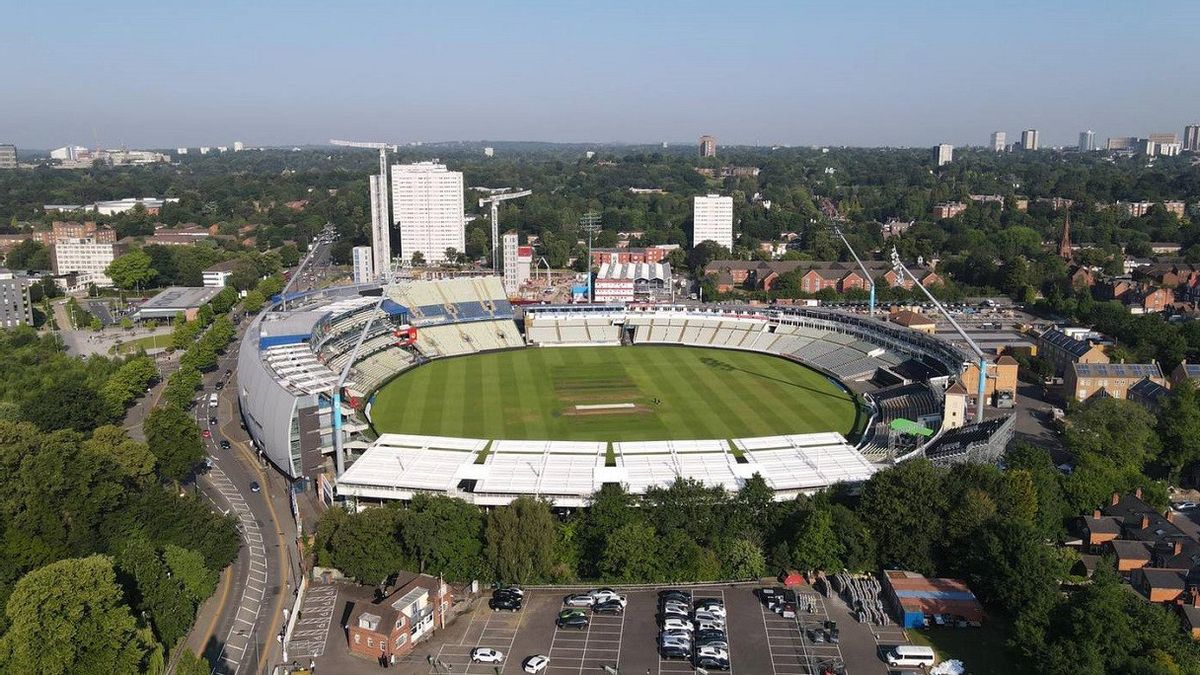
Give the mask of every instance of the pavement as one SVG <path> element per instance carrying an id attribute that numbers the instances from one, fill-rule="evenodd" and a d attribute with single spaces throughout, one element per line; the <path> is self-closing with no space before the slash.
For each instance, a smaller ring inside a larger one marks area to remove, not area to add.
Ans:
<path id="1" fill-rule="evenodd" d="M 621 616 L 594 616 L 586 630 L 558 630 L 554 623 L 568 588 L 527 590 L 525 607 L 519 612 L 491 612 L 482 598 L 444 629 L 439 629 L 390 669 L 405 675 L 521 673 L 521 662 L 530 655 L 543 654 L 551 659 L 546 675 L 605 675 L 607 666 L 629 674 L 682 675 L 696 672 L 686 661 L 661 659 L 657 651 L 657 588 L 626 591 L 628 606 Z M 826 598 L 807 586 L 798 590 L 804 606 L 813 608 L 787 620 L 765 608 L 752 591 L 759 585 L 740 584 L 695 587 L 693 597 L 719 597 L 727 604 L 731 672 L 749 675 L 815 675 L 822 663 L 841 658 L 849 674 L 884 675 L 889 671 L 880 655 L 893 646 L 907 642 L 905 631 L 895 626 L 883 627 L 857 623 L 839 597 Z M 322 653 L 312 658 L 318 673 L 373 673 L 382 669 L 378 663 L 349 653 L 345 628 L 363 605 L 371 602 L 371 589 L 344 583 L 330 586 L 337 598 Z M 807 628 L 823 625 L 826 620 L 837 621 L 841 636 L 840 644 L 814 643 L 807 636 Z M 506 654 L 502 667 L 470 663 L 470 651 L 477 646 L 492 647 Z M 307 666 L 309 658 L 299 658 Z"/>

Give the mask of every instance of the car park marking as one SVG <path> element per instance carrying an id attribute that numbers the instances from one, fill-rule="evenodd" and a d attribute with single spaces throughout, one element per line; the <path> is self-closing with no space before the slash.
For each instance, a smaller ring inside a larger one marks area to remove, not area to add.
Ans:
<path id="1" fill-rule="evenodd" d="M 658 671 L 659 675 L 672 673 L 687 674 L 694 674 L 696 671 L 690 659 L 663 659 L 659 650 L 657 636 L 655 646 L 655 652 L 658 659 Z M 689 606 L 694 606 L 697 595 L 704 597 L 719 597 L 723 605 L 727 606 L 724 589 L 689 589 Z M 731 675 L 734 671 L 733 664 L 733 643 L 729 628 L 729 618 L 727 614 L 725 628 L 726 641 L 730 644 L 727 650 L 731 668 L 727 671 L 709 671 L 712 672 L 726 672 Z M 658 612 L 657 596 L 655 602 L 655 611 Z"/>
<path id="2" fill-rule="evenodd" d="M 324 654 L 329 629 L 336 607 L 338 592 L 336 586 L 309 586 L 304 598 L 300 612 L 300 617 L 296 622 L 288 648 L 289 656 L 294 658 L 305 657 L 318 657 Z"/>
<path id="3" fill-rule="evenodd" d="M 475 610 L 469 625 L 458 644 L 445 644 L 440 648 L 434 664 L 430 668 L 430 673 L 442 673 L 443 671 L 438 664 L 444 664 L 454 668 L 452 672 L 470 675 L 493 675 L 496 665 L 502 665 L 506 670 L 510 660 L 517 658 L 512 652 L 512 648 L 524 618 L 524 610 L 516 612 L 492 611 L 484 600 Z M 477 647 L 489 647 L 497 649 L 504 654 L 504 664 L 473 663 L 470 658 L 470 652 Z M 481 624 L 478 638 L 470 642 L 469 638 L 477 624 Z M 486 617 L 481 621 L 479 615 L 486 611 Z"/>
<path id="4" fill-rule="evenodd" d="M 589 625 L 582 631 L 570 628 L 560 629 L 555 625 L 549 653 L 550 663 L 545 672 L 557 675 L 593 673 L 603 673 L 605 665 L 618 667 L 624 628 L 625 612 L 615 616 L 589 613 Z"/>

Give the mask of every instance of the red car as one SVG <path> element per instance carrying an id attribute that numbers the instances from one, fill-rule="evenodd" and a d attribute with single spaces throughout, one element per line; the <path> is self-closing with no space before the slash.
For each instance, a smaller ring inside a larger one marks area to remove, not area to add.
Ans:
<path id="1" fill-rule="evenodd" d="M 202 433 L 202 437 L 207 438 L 211 438 L 212 434 L 210 430 L 208 429 L 203 429 L 201 433 Z"/>

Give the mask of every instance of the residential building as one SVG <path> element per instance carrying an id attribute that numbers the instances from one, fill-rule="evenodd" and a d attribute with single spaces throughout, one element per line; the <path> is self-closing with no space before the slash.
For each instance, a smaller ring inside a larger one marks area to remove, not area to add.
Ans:
<path id="1" fill-rule="evenodd" d="M 15 145 L 10 144 L 0 144 L 0 169 L 13 169 L 17 168 L 17 153 Z"/>
<path id="2" fill-rule="evenodd" d="M 494 157 L 494 147 L 484 147 L 483 152 L 484 156 L 489 157 Z"/>
<path id="3" fill-rule="evenodd" d="M 445 627 L 446 615 L 454 600 L 450 589 L 441 579 L 425 574 L 411 575 L 408 581 L 383 598 L 372 603 L 355 603 L 361 608 L 349 623 L 347 636 L 349 648 L 352 654 L 393 664 L 412 651 L 417 643 L 431 636 L 434 631 Z"/>
<path id="4" fill-rule="evenodd" d="M 1153 133 L 1148 136 L 1148 140 L 1156 145 L 1165 144 L 1174 144 L 1179 142 L 1178 136 L 1174 133 Z"/>
<path id="5" fill-rule="evenodd" d="M 1190 380 L 1198 387 L 1200 387 L 1200 363 L 1189 363 L 1185 361 L 1179 364 L 1172 372 L 1170 378 L 1171 386 L 1177 386 L 1185 380 Z"/>
<path id="6" fill-rule="evenodd" d="M 990 141 L 990 145 L 993 151 L 998 152 L 1003 152 L 1006 148 L 1006 132 L 1002 131 L 996 131 L 991 134 Z"/>
<path id="7" fill-rule="evenodd" d="M 1033 129 L 1027 129 L 1022 132 L 1021 139 L 1021 148 L 1024 150 L 1039 150 L 1039 134 L 1037 130 Z"/>
<path id="8" fill-rule="evenodd" d="M 1166 386 L 1157 382 L 1144 378 L 1132 386 L 1128 391 L 1129 400 L 1137 403 L 1152 413 L 1157 415 L 1162 408 L 1165 401 L 1170 394 L 1170 389 Z"/>
<path id="9" fill-rule="evenodd" d="M 717 150 L 717 143 L 716 138 L 710 135 L 702 135 L 699 140 L 699 153 L 700 157 L 715 157 Z"/>
<path id="10" fill-rule="evenodd" d="M 995 194 L 971 194 L 967 196 L 972 202 L 986 204 L 994 203 L 1000 205 L 1001 209 L 1003 209 L 1005 200 L 1003 195 Z"/>
<path id="11" fill-rule="evenodd" d="M 942 143 L 934 148 L 934 158 L 937 166 L 940 167 L 953 161 L 953 155 L 954 145 Z"/>
<path id="12" fill-rule="evenodd" d="M 1119 201 L 1114 205 L 1126 215 L 1132 217 L 1139 217 L 1143 216 L 1157 203 L 1161 203 L 1164 208 L 1169 212 L 1181 218 L 1186 214 L 1186 202 L 1177 200 L 1169 200 L 1171 201 L 1157 202 L 1148 201 L 1130 202 Z"/>
<path id="13" fill-rule="evenodd" d="M 649 263 L 611 264 L 606 263 L 601 265 L 593 284 L 594 301 L 598 303 L 609 302 L 662 301 L 671 299 L 672 281 L 671 265 L 667 263 Z"/>
<path id="14" fill-rule="evenodd" d="M 968 206 L 962 202 L 943 202 L 934 206 L 932 213 L 934 218 L 941 219 L 946 219 L 955 217 L 965 211 Z"/>
<path id="15" fill-rule="evenodd" d="M 101 242 L 94 238 L 85 237 L 60 240 L 53 245 L 52 259 L 54 274 L 62 274 L 73 272 L 82 275 L 81 283 L 95 283 L 98 287 L 112 286 L 112 280 L 106 275 L 105 271 L 115 258 L 122 254 L 124 248 L 121 244 Z"/>
<path id="16" fill-rule="evenodd" d="M 12 328 L 20 326 L 33 324 L 32 306 L 29 289 L 30 280 L 23 276 L 18 276 L 6 269 L 0 269 L 0 328 Z"/>
<path id="17" fill-rule="evenodd" d="M 448 171 L 445 165 L 428 162 L 392 165 L 392 198 L 395 223 L 399 226 L 401 253 L 410 262 L 414 254 L 420 253 L 427 263 L 440 263 L 446 260 L 446 251 L 451 248 L 461 253 L 465 248 L 464 190 L 462 172 Z"/>
<path id="18" fill-rule="evenodd" d="M 984 391 L 985 403 L 999 408 L 1012 408 L 1016 402 L 1019 366 L 1017 361 L 1009 355 L 1003 355 L 988 364 Z M 968 406 L 976 406 L 979 371 L 978 364 L 973 361 L 968 363 L 960 379 L 968 391 Z"/>
<path id="19" fill-rule="evenodd" d="M 1064 372 L 1064 397 L 1079 401 L 1084 401 L 1101 392 L 1115 399 L 1128 399 L 1128 389 L 1145 378 L 1164 385 L 1167 381 L 1157 363 L 1142 364 L 1112 363 L 1072 363 Z"/>
<path id="20" fill-rule="evenodd" d="M 649 247 L 605 248 L 593 248 L 592 253 L 592 264 L 597 266 L 607 263 L 656 263 L 665 261 L 671 251 L 677 249 L 679 245 L 661 245 Z"/>
<path id="21" fill-rule="evenodd" d="M 33 238 L 40 243 L 51 245 L 59 241 L 64 241 L 70 239 L 89 238 L 101 243 L 116 243 L 116 232 L 108 227 L 100 226 L 92 221 L 79 222 L 71 221 L 53 221 L 51 232 L 33 232 Z"/>
<path id="22" fill-rule="evenodd" d="M 895 218 L 891 218 L 880 226 L 882 236 L 884 239 L 899 236 L 906 232 L 915 224 L 915 220 L 903 221 Z"/>
<path id="23" fill-rule="evenodd" d="M 1078 149 L 1082 152 L 1090 152 L 1096 149 L 1095 134 L 1093 130 L 1086 130 L 1079 133 Z"/>
<path id="24" fill-rule="evenodd" d="M 235 260 L 230 260 L 214 264 L 202 272 L 203 286 L 211 288 L 222 288 L 226 287 L 236 265 Z"/>
<path id="25" fill-rule="evenodd" d="M 1123 301 L 1133 314 L 1146 314 L 1164 312 L 1175 300 L 1175 293 L 1172 289 L 1150 286 L 1141 286 L 1125 296 Z"/>
<path id="26" fill-rule="evenodd" d="M 733 249 L 733 198 L 729 196 L 721 196 L 717 194 L 709 194 L 704 196 L 695 196 L 694 201 L 693 224 L 693 236 L 692 243 L 694 247 L 705 241 L 712 241 L 729 250 Z"/>
<path id="27" fill-rule="evenodd" d="M 1044 359 L 1053 365 L 1056 374 L 1061 375 L 1074 363 L 1101 364 L 1109 363 L 1109 358 L 1101 346 L 1074 338 L 1055 328 L 1051 328 L 1036 336 L 1035 341 L 1039 357 Z"/>
<path id="28" fill-rule="evenodd" d="M 696 167 L 696 172 L 708 178 L 736 178 L 757 177 L 761 171 L 758 167 L 726 165 L 717 169 L 702 167 Z"/>
<path id="29" fill-rule="evenodd" d="M 1178 156 L 1183 150 L 1181 143 L 1159 143 L 1155 145 L 1155 154 L 1159 156 L 1169 157 L 1174 156 Z"/>
<path id="30" fill-rule="evenodd" d="M 530 279 L 533 260 L 533 248 L 529 246 L 519 246 L 519 234 L 513 230 L 503 235 L 503 280 L 505 292 L 514 296 Z"/>
<path id="31" fill-rule="evenodd" d="M 713 277 L 719 291 L 748 290 L 772 291 L 785 274 L 801 274 L 801 292 L 813 293 L 826 288 L 841 292 L 854 288 L 869 288 L 869 283 L 864 280 L 858 264 L 853 262 L 823 261 L 778 261 L 714 260 L 705 267 L 705 275 Z M 866 260 L 862 262 L 879 286 L 912 288 L 913 284 L 910 278 L 898 276 L 889 262 Z M 941 284 L 941 279 L 930 266 L 914 264 L 907 266 L 925 286 Z"/>
<path id="32" fill-rule="evenodd" d="M 1200 124 L 1194 124 L 1185 126 L 1182 143 L 1183 150 L 1193 152 L 1200 152 Z"/>
<path id="33" fill-rule="evenodd" d="M 353 283 L 358 284 L 366 284 L 371 283 L 374 279 L 373 254 L 372 246 L 357 246 L 352 248 L 352 275 Z"/>

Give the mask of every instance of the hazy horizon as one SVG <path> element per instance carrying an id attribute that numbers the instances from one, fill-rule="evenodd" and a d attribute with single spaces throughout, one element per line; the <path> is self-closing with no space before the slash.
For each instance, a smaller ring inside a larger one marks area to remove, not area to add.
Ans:
<path id="1" fill-rule="evenodd" d="M 707 132 L 726 145 L 879 146 L 985 145 L 992 130 L 1004 130 L 1012 144 L 1025 128 L 1038 128 L 1042 146 L 1073 145 L 1080 130 L 1093 129 L 1101 146 L 1107 137 L 1174 132 L 1200 119 L 1200 94 L 1184 61 L 1192 27 L 1200 23 L 1200 3 L 1149 2 L 1135 9 L 1155 30 L 1139 30 L 1128 5 L 1071 0 L 1049 8 L 1036 3 L 931 2 L 901 9 L 880 0 L 835 6 L 762 0 L 739 4 L 660 2 L 649 8 L 627 1 L 589 4 L 525 2 L 504 7 L 481 2 L 411 7 L 378 1 L 335 6 L 317 2 L 181 5 L 140 0 L 97 6 L 76 1 L 16 6 L 6 11 L 7 40 L 0 46 L 0 58 L 15 67 L 4 87 L 9 104 L 0 113 L 0 141 L 42 150 L 69 144 L 111 147 L 281 146 L 325 144 L 330 138 L 395 142 L 505 139 L 509 142 L 688 145 Z"/>

